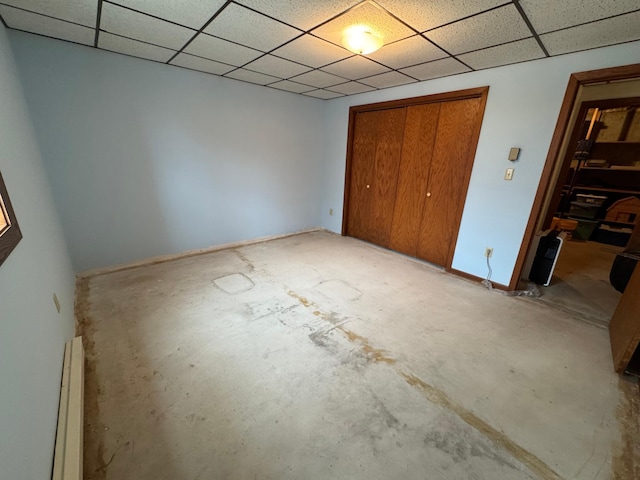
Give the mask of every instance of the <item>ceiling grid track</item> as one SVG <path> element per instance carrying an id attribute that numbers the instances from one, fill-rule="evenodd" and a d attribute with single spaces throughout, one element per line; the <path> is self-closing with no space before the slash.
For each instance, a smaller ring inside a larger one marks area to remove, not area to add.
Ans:
<path id="1" fill-rule="evenodd" d="M 223 6 L 215 12 L 212 16 L 191 38 L 180 50 L 178 50 L 176 54 L 169 59 L 166 63 L 169 64 L 178 54 L 183 52 L 185 48 L 189 46 L 197 36 L 201 34 L 204 30 L 204 29 L 208 27 L 211 22 L 220 15 L 225 8 L 232 2 L 229 0 L 227 0 Z"/>
<path id="2" fill-rule="evenodd" d="M 560 3 L 553 0 L 485 0 L 470 5 L 436 0 L 423 6 L 424 11 L 416 12 L 412 2 L 389 0 L 333 0 L 329 2 L 302 0 L 263 2 L 259 0 L 193 0 L 187 5 L 178 4 L 169 8 L 160 3 L 137 0 L 63 0 L 25 4 L 23 0 L 0 0 L 0 22 L 7 28 L 87 46 L 303 95 L 327 99 L 565 54 L 640 40 L 640 9 L 629 0 L 623 0 L 587 8 L 578 0 L 568 0 Z M 347 22 L 363 21 L 380 30 L 385 42 L 381 49 L 368 55 L 357 55 L 343 48 L 341 32 Z"/>
<path id="3" fill-rule="evenodd" d="M 103 0 L 98 0 L 97 12 L 96 16 L 95 37 L 94 44 L 94 48 L 98 48 L 99 37 L 101 20 L 102 8 L 103 4 Z"/>
<path id="4" fill-rule="evenodd" d="M 520 4 L 519 0 L 513 0 L 513 3 L 517 9 L 521 16 L 523 20 L 527 25 L 536 41 L 544 53 L 546 57 L 549 57 L 550 55 L 530 21 Z"/>

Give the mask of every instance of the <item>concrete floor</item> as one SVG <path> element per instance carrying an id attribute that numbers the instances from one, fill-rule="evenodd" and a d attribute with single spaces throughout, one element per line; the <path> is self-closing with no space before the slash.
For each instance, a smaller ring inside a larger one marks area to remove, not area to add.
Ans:
<path id="1" fill-rule="evenodd" d="M 624 250 L 624 248 L 595 242 L 575 241 L 566 241 L 561 251 L 550 286 L 540 288 L 542 295 L 536 300 L 576 316 L 582 320 L 602 326 L 607 327 L 621 297 L 620 293 L 610 284 L 609 273 L 616 255 Z"/>
<path id="2" fill-rule="evenodd" d="M 502 295 L 409 258 L 355 240 L 323 232 L 315 232 L 95 277 L 78 282 L 78 311 L 87 351 L 86 376 L 85 479 L 590 479 L 640 479 L 640 406 L 637 379 L 617 376 L 612 369 L 607 332 L 544 305 Z"/>

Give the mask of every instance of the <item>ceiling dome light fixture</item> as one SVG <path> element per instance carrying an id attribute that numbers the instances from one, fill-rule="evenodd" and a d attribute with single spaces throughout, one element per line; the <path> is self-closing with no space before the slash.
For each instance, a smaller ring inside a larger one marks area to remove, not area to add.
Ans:
<path id="1" fill-rule="evenodd" d="M 383 39 L 375 33 L 368 27 L 363 25 L 356 25 L 346 29 L 343 33 L 342 42 L 345 48 L 357 54 L 364 55 L 372 53 L 381 48 L 383 44 Z"/>

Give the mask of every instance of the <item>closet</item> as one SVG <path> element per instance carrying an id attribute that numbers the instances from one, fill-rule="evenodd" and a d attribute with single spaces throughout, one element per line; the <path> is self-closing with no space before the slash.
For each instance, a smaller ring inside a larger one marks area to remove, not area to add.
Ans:
<path id="1" fill-rule="evenodd" d="M 450 268 L 489 87 L 475 89 L 351 108 L 348 147 L 343 234 L 351 236 Z"/>

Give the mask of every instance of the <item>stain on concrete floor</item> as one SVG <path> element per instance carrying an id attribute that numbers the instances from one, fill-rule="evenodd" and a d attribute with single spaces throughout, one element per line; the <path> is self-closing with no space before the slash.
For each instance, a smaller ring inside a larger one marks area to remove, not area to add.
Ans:
<path id="1" fill-rule="evenodd" d="M 78 281 L 77 317 L 86 348 L 85 479 L 264 478 L 476 478 L 638 478 L 638 385 L 632 378 L 620 385 L 607 363 L 608 345 L 602 331 L 558 314 L 552 321 L 544 317 L 544 307 L 492 295 L 479 287 L 433 270 L 427 266 L 355 241 L 319 232 Z M 236 274 L 246 277 L 254 286 L 231 295 L 211 286 L 213 280 Z"/>
<path id="2" fill-rule="evenodd" d="M 492 441 L 497 446 L 505 449 L 542 479 L 547 480 L 555 480 L 560 479 L 559 475 L 537 457 L 514 443 L 505 435 L 492 427 L 472 413 L 451 401 L 446 394 L 411 374 L 407 373 L 398 366 L 397 373 L 406 380 L 408 384 L 420 390 L 430 402 L 445 408 Z M 350 342 L 357 342 L 368 360 L 378 363 L 396 364 L 396 360 L 389 357 L 387 353 L 371 346 L 369 340 L 347 329 L 344 325 L 336 324 L 332 315 L 315 310 L 314 314 L 326 320 L 336 327 L 330 331 L 337 329 L 341 331 Z M 451 438 L 448 434 L 445 439 L 437 430 L 426 435 L 426 443 L 432 444 L 451 455 L 454 461 L 459 462 L 463 456 L 467 458 L 463 453 L 466 449 L 464 442 Z M 287 293 L 294 298 L 298 299 L 303 306 L 310 308 L 319 308 L 316 304 L 290 290 Z M 480 449 L 476 447 L 473 451 L 480 455 Z M 317 337 L 317 331 L 311 335 Z M 457 448 L 450 448 L 454 443 Z M 495 455 L 492 451 L 488 455 Z"/>
<path id="3" fill-rule="evenodd" d="M 234 273 L 232 274 L 226 275 L 217 278 L 213 280 L 214 285 L 226 293 L 232 295 L 236 295 L 249 290 L 255 286 L 254 282 L 248 277 L 241 273 Z"/>

